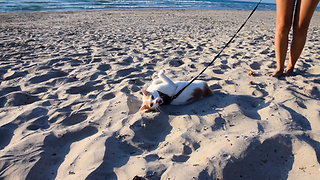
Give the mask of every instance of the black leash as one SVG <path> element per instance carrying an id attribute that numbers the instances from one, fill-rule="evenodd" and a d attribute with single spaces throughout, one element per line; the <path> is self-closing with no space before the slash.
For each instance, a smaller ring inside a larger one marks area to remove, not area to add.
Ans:
<path id="1" fill-rule="evenodd" d="M 208 65 L 195 77 L 183 88 L 175 95 L 171 97 L 171 101 L 177 98 L 185 89 L 201 75 L 209 66 L 213 64 L 213 63 L 220 55 L 223 51 L 232 41 L 238 33 L 243 28 L 246 23 L 250 18 L 255 11 L 258 7 L 262 0 L 260 0 L 256 6 L 252 11 L 248 17 L 245 21 L 233 36 L 222 49 Z"/>

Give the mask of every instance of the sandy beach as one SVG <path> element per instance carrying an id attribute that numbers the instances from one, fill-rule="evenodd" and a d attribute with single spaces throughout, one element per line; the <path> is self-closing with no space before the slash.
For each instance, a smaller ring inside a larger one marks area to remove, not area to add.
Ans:
<path id="1" fill-rule="evenodd" d="M 276 68 L 274 48 L 275 11 L 257 11 L 230 45 L 200 78 L 208 83 L 215 95 L 184 106 L 164 105 L 159 112 L 138 112 L 142 101 L 141 88 L 147 88 L 162 68 L 172 80 L 189 80 L 200 72 L 216 55 L 237 30 L 251 12 L 247 11 L 208 10 L 108 10 L 102 11 L 17 13 L 0 13 L 0 179 L 9 180 L 18 179 L 43 180 L 63 179 L 110 180 L 190 180 L 270 180 L 310 180 L 320 179 L 320 12 L 315 12 L 309 29 L 307 42 L 295 70 L 296 75 L 292 77 L 273 78 L 264 75 Z"/>

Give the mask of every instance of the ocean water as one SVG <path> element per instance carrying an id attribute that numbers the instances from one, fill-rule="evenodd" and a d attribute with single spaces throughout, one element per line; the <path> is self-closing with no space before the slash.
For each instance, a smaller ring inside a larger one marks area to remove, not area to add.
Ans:
<path id="1" fill-rule="evenodd" d="M 139 8 L 176 9 L 217 9 L 240 10 L 252 10 L 255 6 L 259 0 L 0 0 L 0 12 L 19 12 L 42 11 L 67 11 L 90 10 L 115 9 L 135 9 Z M 275 0 L 263 0 L 258 9 L 259 10 L 270 10 L 272 11 L 276 10 Z M 320 8 L 318 5 L 317 12 Z"/>
<path id="2" fill-rule="evenodd" d="M 258 1 L 254 2 L 239 1 L 225 0 L 0 0 L 0 12 L 19 12 L 42 11 L 64 11 L 87 10 L 117 9 L 133 9 L 142 8 L 179 9 L 220 9 L 243 10 L 251 10 L 254 8 Z M 275 4 L 271 3 L 261 3 L 258 10 L 275 10 Z"/>

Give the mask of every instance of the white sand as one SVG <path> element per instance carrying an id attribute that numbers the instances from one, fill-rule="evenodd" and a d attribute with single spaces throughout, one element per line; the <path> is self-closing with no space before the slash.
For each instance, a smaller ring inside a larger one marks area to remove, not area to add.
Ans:
<path id="1" fill-rule="evenodd" d="M 140 88 L 146 88 L 160 69 L 166 69 L 166 75 L 175 80 L 189 80 L 205 67 L 236 31 L 250 13 L 245 11 L 193 10 L 121 10 L 117 11 L 20 13 L 0 13 L 0 179 L 103 179 L 112 180 L 151 179 L 176 180 L 199 179 L 249 180 L 320 179 L 320 41 L 320 13 L 316 12 L 311 23 L 305 48 L 296 66 L 296 76 L 277 79 L 265 76 L 266 72 L 275 70 L 276 65 L 274 51 L 275 12 L 256 12 L 238 36 L 215 63 L 200 78 L 207 81 L 214 93 L 212 97 L 206 98 L 186 106 L 163 106 L 160 112 L 142 113 L 138 112 L 142 97 Z M 248 76 L 249 71 L 254 71 L 255 76 Z"/>

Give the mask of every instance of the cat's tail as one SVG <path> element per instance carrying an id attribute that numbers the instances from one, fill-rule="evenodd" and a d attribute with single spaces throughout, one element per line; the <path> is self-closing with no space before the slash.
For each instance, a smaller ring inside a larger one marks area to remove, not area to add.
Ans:
<path id="1" fill-rule="evenodd" d="M 213 94 L 213 92 L 210 88 L 207 83 L 204 83 L 203 92 L 203 97 L 206 97 L 214 95 Z"/>

